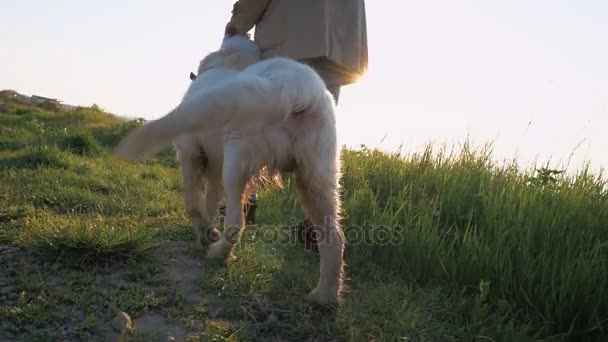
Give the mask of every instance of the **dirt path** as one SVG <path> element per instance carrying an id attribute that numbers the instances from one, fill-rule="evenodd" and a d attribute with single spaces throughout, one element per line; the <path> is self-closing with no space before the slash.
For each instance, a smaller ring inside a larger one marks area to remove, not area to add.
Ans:
<path id="1" fill-rule="evenodd" d="M 42 336 L 56 336 L 63 341 L 76 341 L 87 340 L 109 342 L 120 341 L 120 327 L 116 328 L 115 319 L 118 314 L 112 307 L 125 311 L 131 322 L 132 332 L 122 341 L 187 341 L 189 336 L 199 336 L 205 332 L 207 318 L 218 319 L 217 314 L 222 312 L 223 303 L 208 297 L 204 290 L 206 271 L 203 257 L 192 251 L 188 242 L 173 241 L 150 259 L 129 265 L 121 263 L 105 267 L 81 266 L 67 267 L 60 261 L 43 260 L 22 248 L 0 244 L 0 259 L 3 266 L 0 271 L 0 341 L 20 341 Z M 152 297 L 149 311 L 135 315 L 126 308 L 140 305 L 148 296 Z"/>
<path id="2" fill-rule="evenodd" d="M 166 255 L 162 256 L 161 265 L 163 278 L 170 279 L 179 294 L 185 305 L 184 310 L 189 306 L 195 306 L 204 302 L 205 298 L 201 285 L 204 279 L 205 272 L 201 257 L 194 256 L 189 251 L 189 244 L 182 242 L 175 242 L 170 245 Z M 133 318 L 132 325 L 136 335 L 141 336 L 145 340 L 152 337 L 154 341 L 185 341 L 187 336 L 187 329 L 179 323 L 169 321 L 164 313 L 153 311 Z M 120 341 L 120 335 L 113 326 L 112 329 L 108 329 L 105 335 L 102 340 L 108 342 Z M 205 317 L 201 317 L 201 322 L 204 318 Z"/>
<path id="3" fill-rule="evenodd" d="M 198 303 L 204 298 L 201 292 L 201 285 L 205 272 L 202 261 L 202 258 L 193 256 L 187 253 L 188 248 L 186 243 L 173 243 L 172 248 L 173 254 L 169 258 L 162 266 L 167 277 L 175 282 L 183 295 L 186 302 L 190 304 Z"/>

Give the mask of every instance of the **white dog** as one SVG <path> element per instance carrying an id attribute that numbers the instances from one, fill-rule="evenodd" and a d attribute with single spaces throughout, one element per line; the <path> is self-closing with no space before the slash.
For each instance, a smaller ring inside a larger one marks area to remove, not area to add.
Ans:
<path id="1" fill-rule="evenodd" d="M 339 302 L 342 287 L 344 235 L 339 223 L 340 204 L 339 193 L 340 161 L 336 135 L 335 104 L 322 79 L 312 68 L 289 59 L 275 58 L 262 61 L 251 60 L 251 55 L 228 49 L 221 49 L 206 56 L 200 63 L 197 77 L 192 83 L 180 104 L 167 115 L 134 130 L 117 147 L 116 152 L 120 157 L 130 160 L 145 159 L 173 141 L 182 168 L 185 204 L 199 244 L 204 244 L 203 236 L 211 235 L 211 218 L 216 210 L 218 200 L 222 187 L 226 195 L 225 229 L 222 236 L 208 247 L 207 258 L 224 260 L 228 259 L 244 228 L 243 205 L 248 186 L 262 171 L 274 176 L 287 172 L 294 172 L 301 205 L 316 228 L 320 258 L 320 274 L 317 286 L 308 296 L 320 305 Z M 202 199 L 203 176 L 206 180 L 205 204 Z"/>

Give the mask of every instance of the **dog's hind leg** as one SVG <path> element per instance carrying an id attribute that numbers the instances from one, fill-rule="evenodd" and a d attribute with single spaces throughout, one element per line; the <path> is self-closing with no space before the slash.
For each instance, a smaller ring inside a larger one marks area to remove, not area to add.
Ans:
<path id="1" fill-rule="evenodd" d="M 180 161 L 183 183 L 183 194 L 186 212 L 191 222 L 196 239 L 195 248 L 199 249 L 204 246 L 210 243 L 208 236 L 218 235 L 216 230 L 214 235 L 211 226 L 211 222 L 203 204 L 203 191 L 204 163 L 203 159 L 198 156 L 184 156 Z"/>
<path id="2" fill-rule="evenodd" d="M 223 262 L 232 257 L 232 250 L 234 246 L 240 239 L 241 233 L 244 228 L 244 212 L 243 214 L 244 195 L 247 184 L 251 176 L 250 164 L 246 151 L 247 146 L 241 141 L 237 140 L 227 142 L 224 148 L 224 157 L 222 175 L 222 180 L 226 197 L 226 206 L 224 222 L 224 230 L 221 238 L 210 246 L 207 255 L 208 259 L 215 260 Z"/>
<path id="3" fill-rule="evenodd" d="M 319 304 L 334 304 L 339 302 L 342 290 L 343 268 L 344 234 L 340 226 L 338 218 L 340 207 L 337 178 L 332 174 L 328 174 L 326 169 L 303 176 L 300 172 L 296 176 L 296 184 L 302 206 L 306 214 L 312 222 L 315 231 L 320 257 L 320 273 L 317 287 L 308 295 L 311 300 Z"/>
<path id="4" fill-rule="evenodd" d="M 217 214 L 219 198 L 222 188 L 221 181 L 222 173 L 222 169 L 216 165 L 210 165 L 207 170 L 206 175 L 207 175 L 206 179 L 205 200 L 206 214 L 210 223 L 211 223 Z M 212 243 L 218 240 L 220 236 L 220 234 L 218 230 L 209 225 L 204 233 L 204 237 L 206 238 L 208 243 Z"/>

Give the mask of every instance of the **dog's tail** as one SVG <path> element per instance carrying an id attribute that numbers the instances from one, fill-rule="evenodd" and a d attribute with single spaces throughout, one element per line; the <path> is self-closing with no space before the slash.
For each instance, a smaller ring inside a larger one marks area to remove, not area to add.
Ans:
<path id="1" fill-rule="evenodd" d="M 182 103 L 165 116 L 159 119 L 151 121 L 129 133 L 121 142 L 114 152 L 120 157 L 129 160 L 140 160 L 145 159 L 161 150 L 165 146 L 171 143 L 178 135 L 195 132 L 199 133 L 231 126 L 241 128 L 260 128 L 284 120 L 294 113 L 303 111 L 319 96 L 318 91 L 300 91 L 305 88 L 297 86 L 298 89 L 287 89 L 279 83 L 251 75 L 240 75 L 231 80 L 223 82 L 212 88 L 184 97 Z"/>

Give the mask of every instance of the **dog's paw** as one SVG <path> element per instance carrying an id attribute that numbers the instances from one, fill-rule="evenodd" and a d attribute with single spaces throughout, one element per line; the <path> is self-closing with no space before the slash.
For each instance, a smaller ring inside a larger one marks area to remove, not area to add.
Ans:
<path id="1" fill-rule="evenodd" d="M 308 296 L 308 300 L 315 304 L 323 306 L 332 305 L 336 305 L 340 303 L 339 297 L 337 291 L 333 291 L 329 289 L 316 288 L 310 292 Z"/>
<path id="2" fill-rule="evenodd" d="M 211 262 L 216 263 L 224 264 L 228 261 L 235 259 L 235 257 L 232 252 L 232 248 L 233 246 L 224 240 L 219 240 L 210 245 L 207 251 L 206 259 Z"/>

